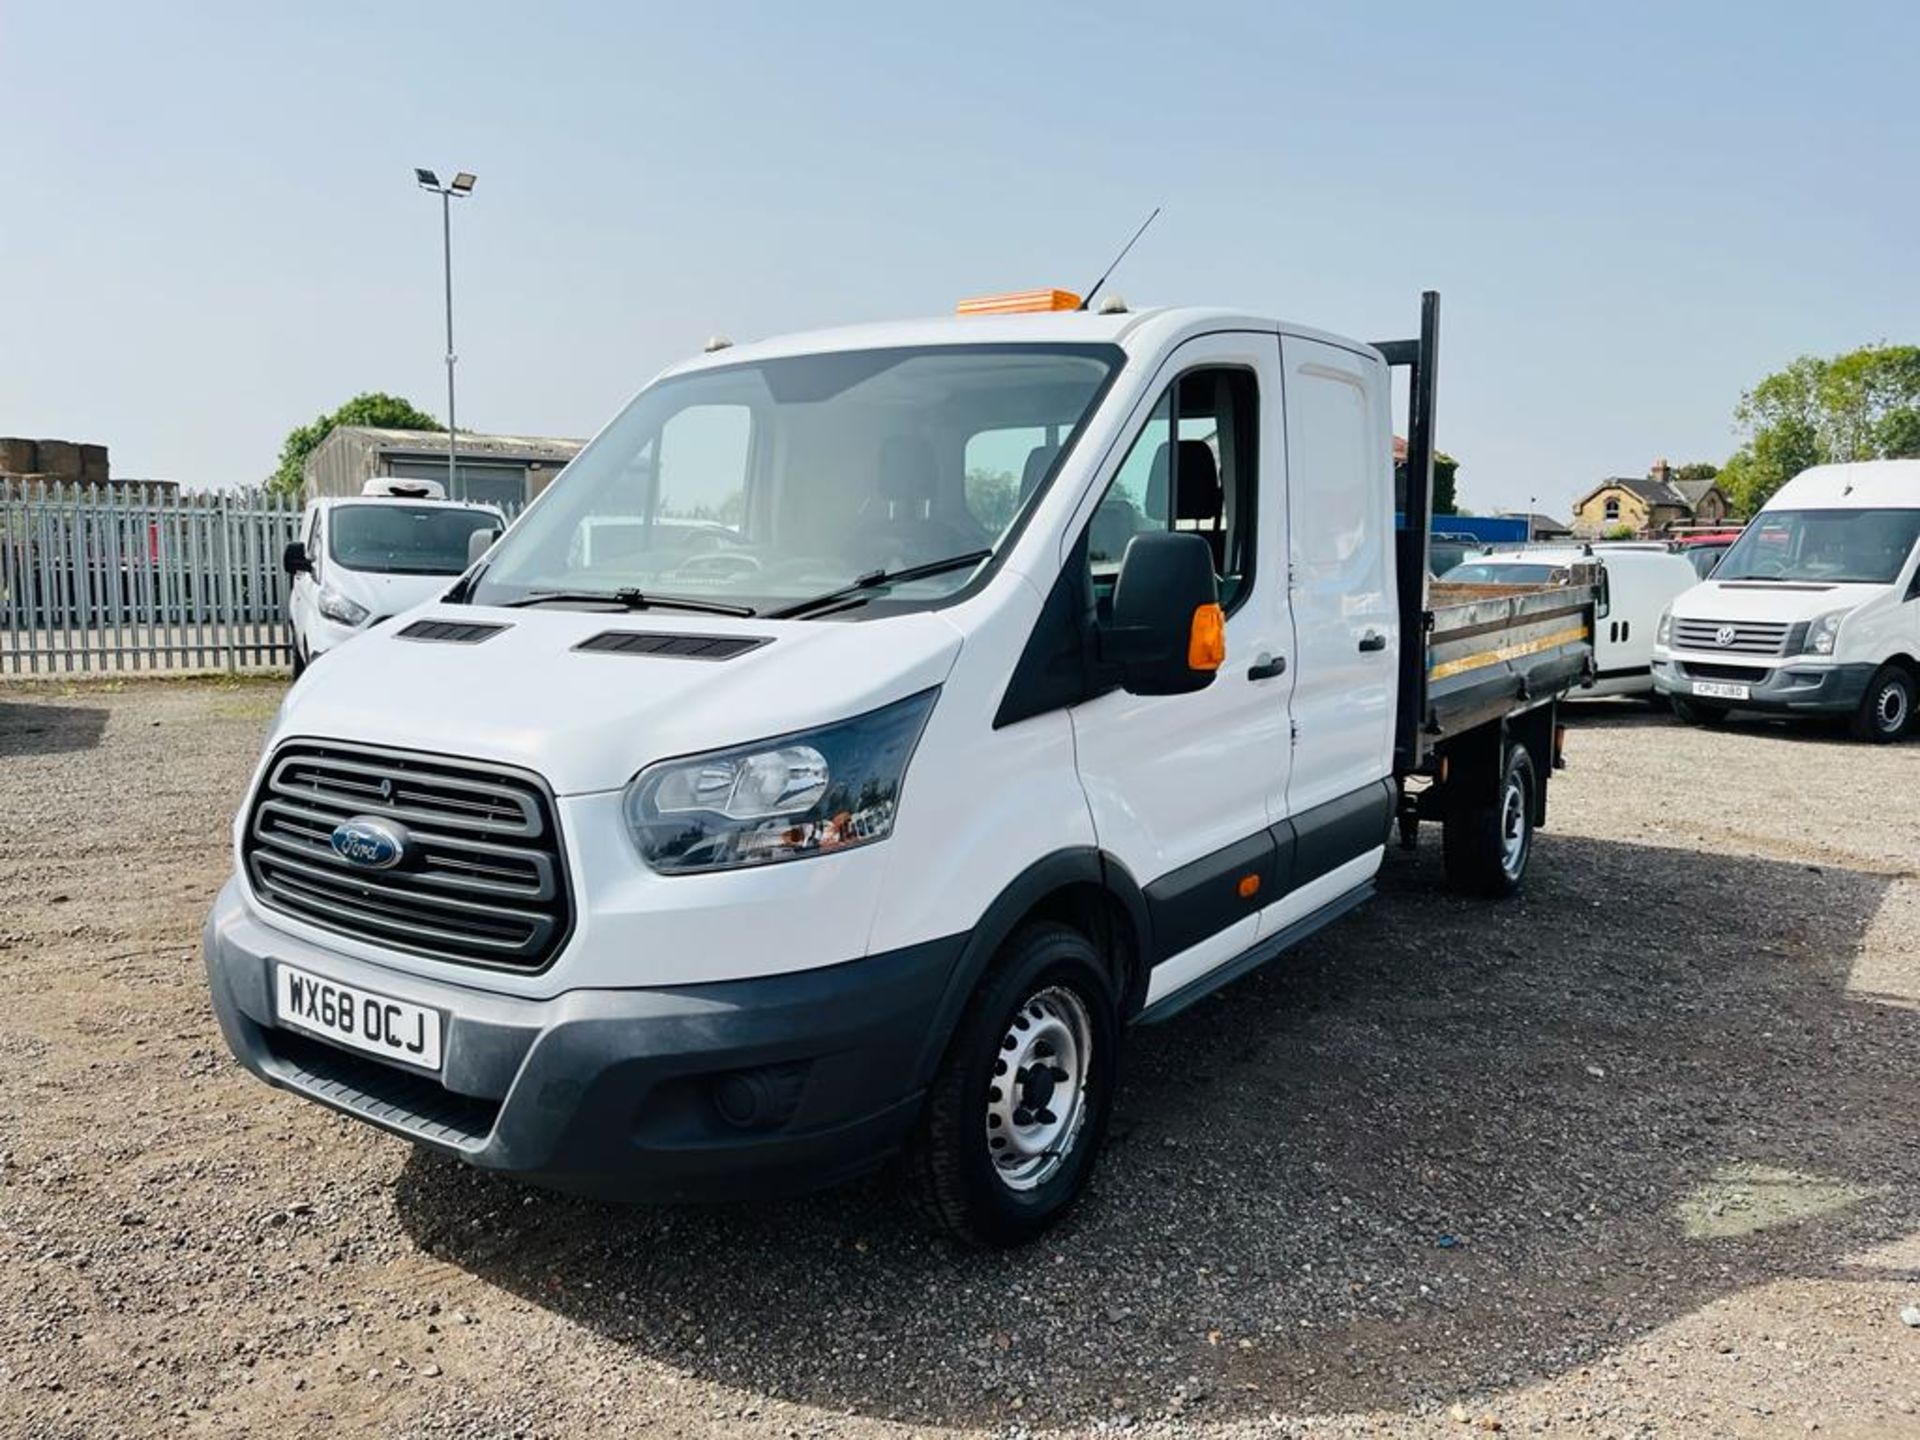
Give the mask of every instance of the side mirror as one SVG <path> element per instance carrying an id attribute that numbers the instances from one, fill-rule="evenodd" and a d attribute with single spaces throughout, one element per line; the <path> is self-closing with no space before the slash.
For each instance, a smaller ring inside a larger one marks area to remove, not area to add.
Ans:
<path id="1" fill-rule="evenodd" d="M 1220 608 L 1212 547 L 1197 533 L 1155 532 L 1133 536 L 1127 545 L 1113 591 L 1109 621 L 1098 629 L 1100 659 L 1116 668 L 1123 688 L 1137 695 L 1169 695 L 1195 692 L 1210 686 L 1225 658 L 1224 616 Z"/>
<path id="2" fill-rule="evenodd" d="M 311 573 L 312 565 L 304 544 L 298 540 L 288 543 L 283 552 L 283 568 L 289 577 L 302 573 Z"/>
<path id="3" fill-rule="evenodd" d="M 467 547 L 467 557 L 469 567 L 481 559 L 498 539 L 502 533 L 500 529 L 489 528 L 470 531 Z"/>

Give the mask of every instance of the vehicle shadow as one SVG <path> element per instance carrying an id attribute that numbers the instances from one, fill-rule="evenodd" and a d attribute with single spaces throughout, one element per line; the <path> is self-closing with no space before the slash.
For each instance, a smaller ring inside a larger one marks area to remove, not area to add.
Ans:
<path id="1" fill-rule="evenodd" d="M 1675 726 L 1679 723 L 1666 706 L 1657 706 L 1640 697 L 1605 697 L 1564 703 L 1559 710 L 1559 718 L 1573 728 L 1634 728 Z"/>
<path id="2" fill-rule="evenodd" d="M 1911 1077 L 1920 1071 L 1920 999 L 1850 991 L 1849 975 L 1892 876 L 1544 834 L 1526 894 L 1502 905 L 1465 901 L 1440 891 L 1437 846 L 1389 860 L 1380 898 L 1275 964 L 1165 1025 L 1135 1032 L 1111 1149 L 1078 1213 L 1038 1245 L 1016 1254 L 964 1254 L 920 1231 L 879 1182 L 798 1202 L 696 1210 L 620 1209 L 551 1196 L 423 1156 L 408 1162 L 395 1195 L 402 1224 L 423 1248 L 642 1356 L 692 1377 L 797 1402 L 918 1421 L 1083 1424 L 1121 1412 L 1242 1418 L 1333 1409 L 1425 1407 L 1569 1372 L 1728 1292 L 1774 1279 L 1840 1273 L 1865 1249 L 1919 1229 L 1920 1148 L 1911 1144 Z"/>
<path id="3" fill-rule="evenodd" d="M 1807 743 L 1856 748 L 1863 744 L 1850 734 L 1845 716 L 1779 716 L 1735 709 L 1712 733 L 1775 736 Z M 1563 704 L 1559 715 L 1572 729 L 1688 728 L 1669 710 L 1636 698 L 1604 698 Z M 1920 728 L 1915 728 L 1898 743 L 1911 743 L 1920 737 Z"/>
<path id="4" fill-rule="evenodd" d="M 0 701 L 0 757 L 65 753 L 93 749 L 100 743 L 109 713 L 107 708 L 36 703 L 22 704 Z"/>

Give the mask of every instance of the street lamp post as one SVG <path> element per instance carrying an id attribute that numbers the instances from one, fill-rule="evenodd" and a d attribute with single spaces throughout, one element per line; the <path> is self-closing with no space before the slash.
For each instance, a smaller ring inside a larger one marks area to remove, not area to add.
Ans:
<path id="1" fill-rule="evenodd" d="M 452 198 L 463 198 L 472 192 L 477 177 L 469 172 L 457 172 L 446 185 L 442 185 L 436 173 L 429 169 L 415 168 L 416 180 L 420 187 L 443 198 L 443 248 L 445 299 L 448 435 L 448 461 L 447 498 L 456 498 L 457 468 L 455 398 L 455 368 L 457 357 L 454 350 L 451 272 L 450 203 Z"/>

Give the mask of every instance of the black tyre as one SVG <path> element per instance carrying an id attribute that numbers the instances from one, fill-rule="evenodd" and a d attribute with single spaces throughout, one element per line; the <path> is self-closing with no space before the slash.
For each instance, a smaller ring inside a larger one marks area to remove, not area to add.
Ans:
<path id="1" fill-rule="evenodd" d="M 308 662 L 296 640 L 292 645 L 291 678 L 297 681 L 303 674 L 307 668 Z"/>
<path id="2" fill-rule="evenodd" d="M 1899 665 L 1887 664 L 1875 673 L 1851 721 L 1851 733 L 1858 739 L 1875 743 L 1886 743 L 1897 739 L 1911 727 L 1915 711 L 1915 682 L 1911 674 Z"/>
<path id="3" fill-rule="evenodd" d="M 1443 823 L 1443 860 L 1448 883 L 1459 892 L 1499 899 L 1516 892 L 1522 883 L 1532 850 L 1538 779 L 1531 757 L 1525 746 L 1512 745 L 1507 752 L 1495 794 L 1483 801 L 1452 806 Z"/>
<path id="4" fill-rule="evenodd" d="M 1728 712 L 1725 708 L 1678 695 L 1674 695 L 1669 698 L 1673 714 L 1684 723 L 1709 727 L 1717 727 L 1725 722 Z"/>
<path id="5" fill-rule="evenodd" d="M 1083 1189 L 1105 1137 L 1117 1072 L 1121 1029 L 1113 980 L 1093 945 L 1080 932 L 1058 924 L 1031 924 L 1015 934 L 997 956 L 970 1002 L 930 1090 L 919 1131 L 905 1161 L 904 1176 L 908 1198 L 928 1219 L 960 1242 L 977 1247 L 1007 1247 L 1035 1239 L 1063 1215 Z"/>

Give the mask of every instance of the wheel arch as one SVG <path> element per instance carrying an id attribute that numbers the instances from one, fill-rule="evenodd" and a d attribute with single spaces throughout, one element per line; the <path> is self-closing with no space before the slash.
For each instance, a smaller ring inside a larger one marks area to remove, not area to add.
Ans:
<path id="1" fill-rule="evenodd" d="M 968 1003 L 993 957 L 1020 927 L 1034 920 L 1051 920 L 1085 933 L 1115 968 L 1123 1024 L 1142 1009 L 1152 960 L 1151 927 L 1144 894 L 1134 877 L 1118 860 L 1095 847 L 1074 847 L 1050 853 L 1030 865 L 1003 888 L 968 934 L 923 1045 L 915 1083 L 928 1083 L 944 1055 Z"/>

